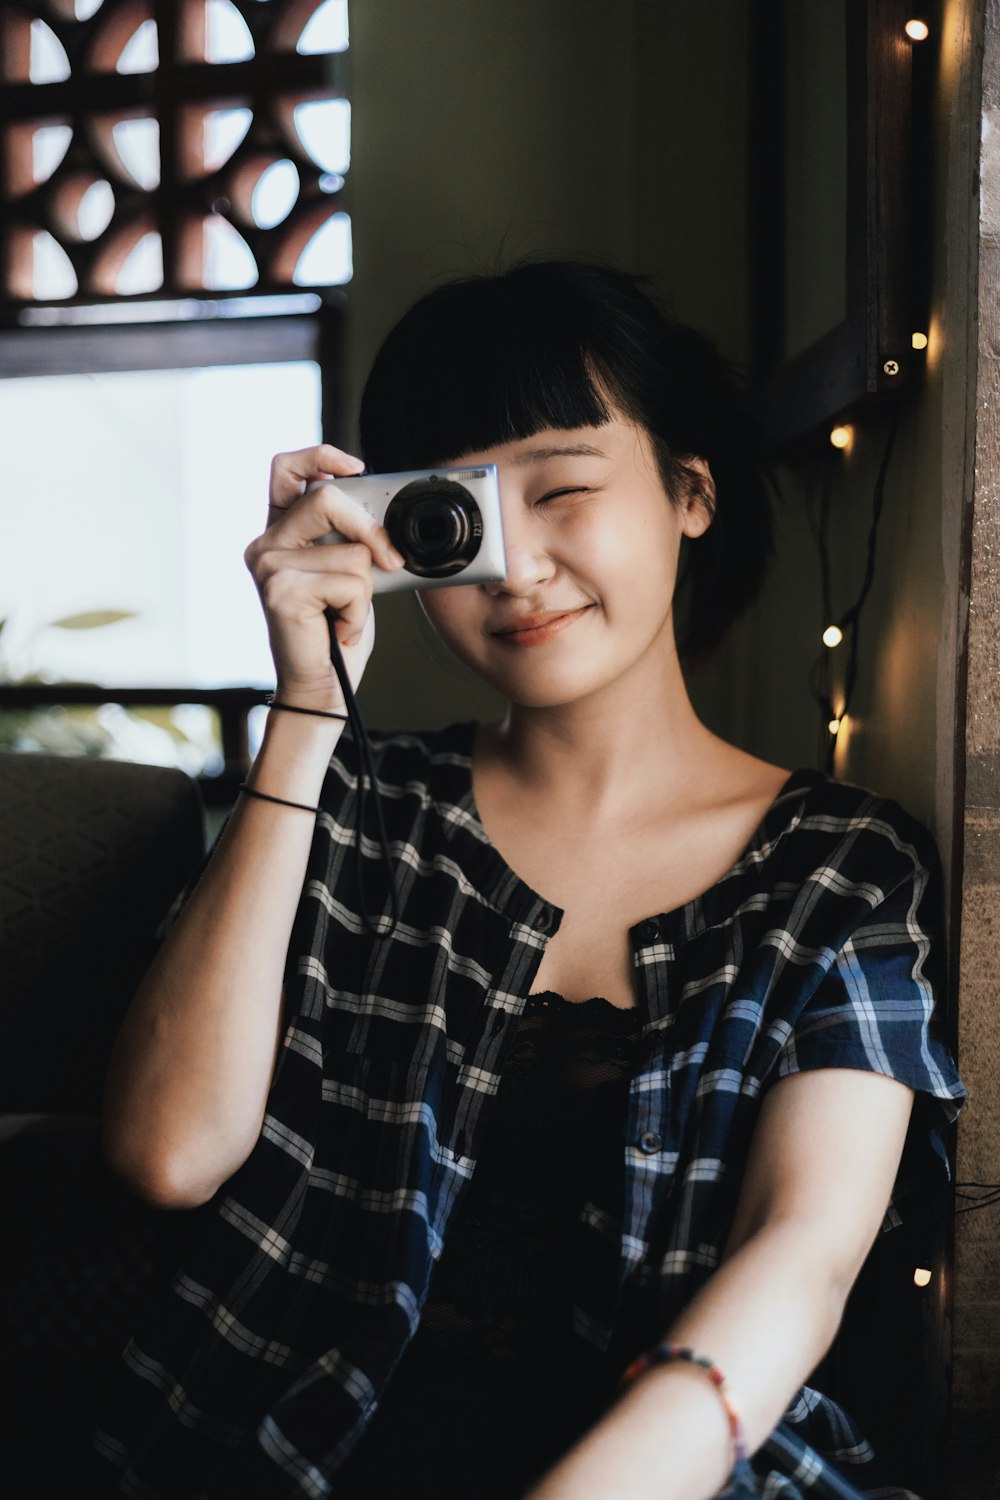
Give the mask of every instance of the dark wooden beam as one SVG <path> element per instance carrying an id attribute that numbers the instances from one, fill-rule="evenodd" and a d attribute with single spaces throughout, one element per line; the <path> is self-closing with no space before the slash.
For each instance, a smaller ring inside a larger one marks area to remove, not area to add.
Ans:
<path id="1" fill-rule="evenodd" d="M 31 327 L 0 331 L 0 379 L 63 374 L 87 374 L 137 370 L 197 368 L 206 366 L 288 362 L 319 359 L 318 327 L 314 315 L 286 317 L 210 318 L 189 321 L 91 327 Z"/>

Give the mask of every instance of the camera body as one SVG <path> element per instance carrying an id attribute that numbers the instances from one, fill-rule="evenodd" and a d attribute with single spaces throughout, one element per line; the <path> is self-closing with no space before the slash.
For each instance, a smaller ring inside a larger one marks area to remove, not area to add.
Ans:
<path id="1" fill-rule="evenodd" d="M 381 593 L 499 581 L 507 576 L 497 468 L 491 465 L 341 477 L 332 481 L 338 491 L 350 497 L 386 528 L 395 547 L 405 559 L 405 569 L 392 573 L 373 567 L 374 593 Z M 341 533 L 334 531 L 318 539 L 317 545 L 333 545 L 346 540 Z"/>

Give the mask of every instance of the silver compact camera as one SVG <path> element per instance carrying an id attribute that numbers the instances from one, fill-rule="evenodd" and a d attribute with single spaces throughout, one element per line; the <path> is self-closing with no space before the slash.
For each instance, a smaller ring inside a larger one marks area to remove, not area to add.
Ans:
<path id="1" fill-rule="evenodd" d="M 404 559 L 405 569 L 392 573 L 373 567 L 374 593 L 501 581 L 507 577 L 497 467 L 491 464 L 483 466 L 342 477 L 330 481 L 385 527 L 395 547 Z M 333 531 L 318 539 L 317 545 L 331 545 L 345 541 L 343 534 Z"/>

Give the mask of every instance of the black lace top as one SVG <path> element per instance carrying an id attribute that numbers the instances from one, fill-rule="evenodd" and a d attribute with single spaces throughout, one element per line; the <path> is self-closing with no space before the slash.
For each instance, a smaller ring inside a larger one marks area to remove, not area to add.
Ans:
<path id="1" fill-rule="evenodd" d="M 434 1496 L 441 1500 L 512 1500 L 587 1429 L 611 1397 L 601 1370 L 572 1335 L 574 1247 L 578 1212 L 600 1183 L 615 1187 L 622 1177 L 623 1137 L 631 1049 L 639 1017 L 598 997 L 578 1004 L 547 993 L 530 996 L 520 1021 L 474 1176 L 457 1209 L 418 1329 L 364 1438 L 338 1478 L 337 1496 Z M 553 1174 L 553 1151 L 558 1154 L 562 1170 Z"/>

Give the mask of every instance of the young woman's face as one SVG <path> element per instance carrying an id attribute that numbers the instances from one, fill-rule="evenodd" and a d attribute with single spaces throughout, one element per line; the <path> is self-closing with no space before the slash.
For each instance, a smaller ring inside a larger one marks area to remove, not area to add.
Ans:
<path id="1" fill-rule="evenodd" d="M 508 569 L 504 582 L 427 591 L 420 596 L 424 610 L 443 641 L 457 656 L 511 701 L 535 708 L 578 701 L 650 660 L 650 653 L 674 649 L 672 606 L 681 537 L 701 535 L 711 520 L 706 505 L 695 499 L 672 503 L 665 492 L 647 434 L 633 424 L 617 416 L 604 425 L 573 430 L 552 429 L 481 452 L 461 455 L 461 466 L 498 465 Z M 692 463 L 708 479 L 707 465 L 697 459 Z"/>

